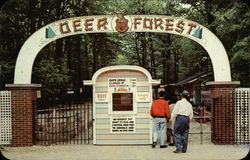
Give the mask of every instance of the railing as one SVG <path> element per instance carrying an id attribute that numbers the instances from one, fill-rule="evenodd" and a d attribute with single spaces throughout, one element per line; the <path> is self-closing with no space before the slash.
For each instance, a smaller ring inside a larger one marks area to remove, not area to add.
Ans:
<path id="1" fill-rule="evenodd" d="M 198 132 L 189 132 L 189 134 L 200 134 L 200 144 L 203 144 L 203 135 L 206 134 L 210 134 L 212 133 L 211 128 L 210 126 L 210 131 L 203 131 L 203 127 L 204 123 L 205 123 L 213 117 L 209 115 L 208 114 L 207 116 L 208 112 L 207 113 L 204 107 L 201 108 L 200 108 L 199 112 L 195 111 L 194 110 L 194 115 L 198 115 L 199 116 L 194 116 L 193 119 L 194 119 L 198 122 L 199 122 L 200 125 L 199 130 Z"/>
<path id="2" fill-rule="evenodd" d="M 55 106 L 51 107 L 51 109 L 41 109 L 36 111 L 34 126 L 34 140 L 35 144 L 45 145 L 58 144 L 90 144 L 93 138 L 92 127 L 92 106 L 90 102 L 86 102 L 88 103 L 80 104 L 63 105 Z"/>
<path id="3" fill-rule="evenodd" d="M 93 139 L 92 118 L 93 120 L 92 105 L 91 101 L 82 104 L 74 105 L 60 105 L 54 106 L 49 109 L 41 109 L 35 111 L 34 132 L 34 142 L 37 144 L 47 145 L 56 144 L 87 144 L 92 142 Z M 235 95 L 227 95 L 215 99 L 213 103 L 216 103 L 220 110 L 219 111 L 217 106 L 216 113 L 227 112 L 227 114 L 220 115 L 214 116 L 215 110 L 210 110 L 213 112 L 210 114 L 205 114 L 204 108 L 198 112 L 196 111 L 194 112 L 195 116 L 193 117 L 200 125 L 199 129 L 194 131 L 190 131 L 189 134 L 200 135 L 200 143 L 203 144 L 203 139 L 205 134 L 212 134 L 213 138 L 218 138 L 218 136 L 214 130 L 204 130 L 203 126 L 206 120 L 212 120 L 210 125 L 214 125 L 217 121 L 222 122 L 227 122 L 227 123 L 221 123 L 221 127 L 217 128 L 217 132 L 224 134 L 222 136 L 227 132 L 233 133 L 233 142 L 239 144 L 250 144 L 250 105 L 249 107 L 250 101 L 250 88 L 246 89 L 236 90 Z M 227 130 L 228 126 L 227 126 L 228 122 L 231 125 L 232 130 Z M 222 141 L 226 141 L 228 137 L 222 137 Z M 228 106 L 233 106 L 229 111 Z M 229 115 L 234 118 L 229 117 L 224 115 Z"/>

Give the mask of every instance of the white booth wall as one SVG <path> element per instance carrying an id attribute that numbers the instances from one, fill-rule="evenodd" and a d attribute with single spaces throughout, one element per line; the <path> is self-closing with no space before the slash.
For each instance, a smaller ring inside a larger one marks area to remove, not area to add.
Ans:
<path id="1" fill-rule="evenodd" d="M 126 69 L 126 66 L 117 68 L 125 68 L 123 69 L 113 69 L 107 70 L 99 74 L 96 79 L 92 79 L 92 82 L 85 81 L 85 84 L 93 85 L 93 114 L 94 119 L 93 126 L 93 132 L 94 144 L 152 144 L 152 119 L 150 115 L 150 109 L 152 98 L 152 79 L 148 72 L 144 69 L 137 70 L 136 68 L 142 68 L 140 67 L 136 67 L 133 69 Z M 131 80 L 136 82 L 133 88 L 128 88 L 133 94 L 133 111 L 112 111 L 112 93 L 121 93 L 115 89 L 111 87 L 109 81 L 111 79 L 115 80 L 120 79 L 125 79 L 129 82 Z M 114 119 L 117 117 L 125 117 L 130 117 L 134 123 L 134 131 L 130 132 L 113 132 L 112 127 L 114 124 Z M 102 100 L 97 98 L 98 94 L 101 95 L 106 95 L 107 97 Z M 147 97 L 144 100 L 140 98 L 143 93 Z"/>

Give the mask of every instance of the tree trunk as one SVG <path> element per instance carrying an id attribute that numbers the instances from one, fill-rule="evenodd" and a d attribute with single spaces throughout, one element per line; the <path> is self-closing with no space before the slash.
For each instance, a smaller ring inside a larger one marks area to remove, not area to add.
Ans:
<path id="1" fill-rule="evenodd" d="M 177 50 L 174 54 L 174 81 L 175 83 L 179 81 L 178 76 L 178 67 L 179 61 L 178 63 L 179 59 L 178 55 L 179 55 L 178 51 Z"/>
<path id="2" fill-rule="evenodd" d="M 78 101 L 79 101 L 80 91 L 81 86 L 82 88 L 82 66 L 81 68 L 82 63 L 81 46 L 81 38 L 82 37 L 78 36 L 76 37 L 75 38 L 76 42 L 75 49 L 76 58 L 76 62 L 75 67 L 76 65 L 76 71 L 74 77 L 74 84 L 73 89 L 74 87 L 74 92 Z"/>
<path id="3" fill-rule="evenodd" d="M 71 37 L 67 37 L 66 42 L 66 49 L 65 49 L 67 53 L 67 62 L 68 74 L 72 77 L 70 78 L 74 78 L 72 76 L 72 65 L 73 67 L 72 60 L 72 52 L 71 41 Z"/>
<path id="4" fill-rule="evenodd" d="M 30 27 L 29 25 L 30 29 L 30 34 L 34 33 L 35 31 L 35 20 L 33 12 L 33 10 L 35 7 L 34 0 L 29 0 L 29 16 L 28 14 L 30 21 Z"/>
<path id="5" fill-rule="evenodd" d="M 148 69 L 148 64 L 147 57 L 148 59 L 147 55 L 148 57 L 147 48 L 146 34 L 144 32 L 142 35 L 143 38 L 141 46 L 142 44 L 142 51 L 143 49 L 142 56 L 142 66 L 147 69 Z"/>
<path id="6" fill-rule="evenodd" d="M 142 64 L 140 56 L 140 50 L 138 45 L 138 41 L 137 41 L 139 37 L 137 33 L 135 33 L 136 37 L 135 35 L 135 46 L 137 58 L 139 65 L 140 66 L 142 66 Z"/>
<path id="7" fill-rule="evenodd" d="M 92 52 L 93 56 L 92 71 L 92 75 L 96 72 L 98 64 L 98 56 L 96 46 L 96 42 L 94 36 L 93 39 L 94 37 L 92 45 L 92 50 L 93 54 Z"/>
<path id="8" fill-rule="evenodd" d="M 165 56 L 166 58 L 165 54 L 167 54 L 165 52 L 167 51 L 162 51 L 161 56 L 165 58 L 162 58 L 162 71 L 163 69 L 162 74 L 162 83 L 165 84 L 167 83 L 168 67 L 167 66 L 166 60 Z"/>
<path id="9" fill-rule="evenodd" d="M 171 51 L 166 47 L 166 46 L 170 46 L 171 44 L 171 37 L 168 33 L 168 35 L 166 35 L 165 43 L 165 48 L 163 52 L 162 51 L 163 65 L 163 83 L 166 84 L 164 83 L 169 83 L 170 81 L 171 74 L 170 71 L 170 64 L 166 62 L 168 61 L 166 60 L 170 60 Z"/>
<path id="10" fill-rule="evenodd" d="M 151 55 L 150 58 L 151 62 L 150 60 L 151 64 L 151 73 L 155 79 L 157 78 L 156 69 L 155 57 L 154 53 L 154 49 L 152 41 L 151 37 L 152 39 L 152 35 L 153 34 L 149 33 L 149 37 L 150 41 L 149 40 L 150 44 L 150 49 L 149 47 Z"/>
<path id="11" fill-rule="evenodd" d="M 208 4 L 211 3 L 210 0 L 205 0 L 205 5 L 206 11 L 205 9 L 206 15 L 206 17 L 208 25 L 212 24 L 215 18 L 214 17 L 211 13 L 212 8 L 211 7 L 212 4 Z M 215 25 L 212 25 L 210 28 L 211 31 L 215 34 L 216 34 L 216 29 Z"/>
<path id="12" fill-rule="evenodd" d="M 55 53 L 55 61 L 57 62 L 61 65 L 62 51 L 63 43 L 63 39 L 58 39 L 57 41 L 56 39 Z"/>
<path id="13" fill-rule="evenodd" d="M 83 69 L 83 79 L 87 80 L 90 79 L 89 65 L 88 50 L 88 46 L 86 36 L 83 37 L 85 37 L 84 42 L 84 47 L 83 45 L 84 49 L 83 61 L 82 65 Z"/>

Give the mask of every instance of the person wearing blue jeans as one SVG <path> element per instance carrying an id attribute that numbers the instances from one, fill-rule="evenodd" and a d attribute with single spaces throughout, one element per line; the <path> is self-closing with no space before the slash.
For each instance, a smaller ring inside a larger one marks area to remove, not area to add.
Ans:
<path id="1" fill-rule="evenodd" d="M 153 101 L 150 112 L 151 116 L 154 118 L 153 125 L 153 142 L 152 146 L 154 149 L 157 143 L 158 133 L 160 134 L 160 148 L 165 148 L 168 146 L 166 145 L 165 144 L 166 130 L 167 122 L 167 118 L 169 121 L 170 117 L 170 110 L 168 102 L 164 100 L 165 93 L 164 91 L 160 91 L 159 94 L 159 99 Z"/>
<path id="2" fill-rule="evenodd" d="M 175 120 L 174 127 L 174 138 L 176 150 L 172 152 L 177 153 L 184 153 L 187 151 L 188 139 L 189 127 L 189 123 L 193 116 L 193 112 L 192 105 L 188 102 L 186 98 L 188 98 L 189 94 L 188 91 L 185 90 L 181 93 L 182 99 L 178 101 L 177 102 L 171 114 L 171 118 L 170 121 L 171 121 Z"/>
<path id="3" fill-rule="evenodd" d="M 157 142 L 158 132 L 160 136 L 160 147 L 163 148 L 161 147 L 165 146 L 165 143 L 166 131 L 167 122 L 166 118 L 160 117 L 156 117 L 154 118 L 153 133 L 153 142 Z"/>

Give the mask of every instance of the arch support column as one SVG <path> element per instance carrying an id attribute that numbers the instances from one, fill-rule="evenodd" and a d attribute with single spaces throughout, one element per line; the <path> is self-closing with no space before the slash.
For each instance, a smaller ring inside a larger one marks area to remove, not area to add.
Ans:
<path id="1" fill-rule="evenodd" d="M 210 86 L 211 92 L 212 105 L 211 108 L 212 115 L 211 128 L 212 132 L 211 137 L 212 142 L 216 144 L 234 144 L 235 142 L 235 98 L 234 94 L 235 92 L 235 88 L 241 83 L 238 81 L 233 81 L 231 82 L 207 82 L 206 85 Z"/>
<path id="2" fill-rule="evenodd" d="M 11 89 L 11 109 L 12 115 L 11 119 L 12 127 L 12 141 L 11 146 L 16 147 L 32 146 L 33 144 L 33 137 L 34 119 L 35 115 L 34 108 L 35 107 L 33 103 L 37 98 L 37 91 L 40 91 L 41 84 L 11 84 L 6 84 L 6 86 L 10 91 Z"/>

